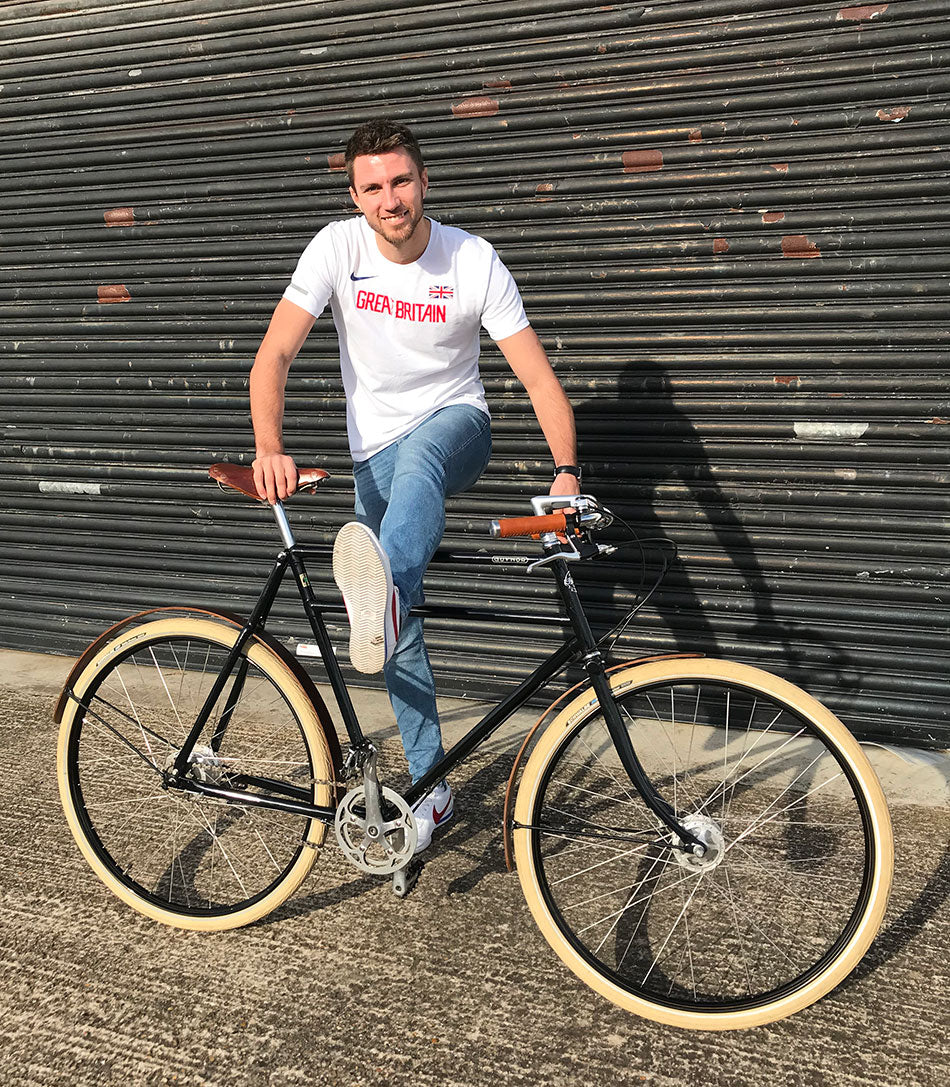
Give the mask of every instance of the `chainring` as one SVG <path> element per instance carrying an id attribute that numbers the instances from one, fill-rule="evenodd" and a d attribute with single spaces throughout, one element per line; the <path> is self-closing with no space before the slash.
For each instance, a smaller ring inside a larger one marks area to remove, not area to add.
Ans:
<path id="1" fill-rule="evenodd" d="M 373 834 L 374 828 L 367 826 L 364 786 L 360 786 L 348 791 L 337 810 L 334 826 L 337 841 L 346 858 L 360 870 L 377 875 L 391 874 L 403 868 L 413 857 L 418 838 L 416 825 L 410 807 L 400 795 L 385 786 L 380 789 L 383 812 L 382 834 Z"/>

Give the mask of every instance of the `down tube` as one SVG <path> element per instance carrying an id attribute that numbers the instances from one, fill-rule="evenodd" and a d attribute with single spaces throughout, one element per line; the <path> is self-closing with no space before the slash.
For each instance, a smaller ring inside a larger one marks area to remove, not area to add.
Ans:
<path id="1" fill-rule="evenodd" d="M 558 649 L 553 655 L 542 662 L 530 675 L 495 706 L 464 736 L 457 742 L 431 770 L 408 789 L 404 797 L 411 806 L 423 797 L 444 777 L 486 739 L 577 655 L 580 645 L 578 638 L 572 638 Z"/>

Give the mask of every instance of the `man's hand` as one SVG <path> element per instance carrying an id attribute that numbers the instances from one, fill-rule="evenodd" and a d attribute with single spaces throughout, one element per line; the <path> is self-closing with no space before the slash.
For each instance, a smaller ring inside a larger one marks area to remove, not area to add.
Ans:
<path id="1" fill-rule="evenodd" d="M 568 473 L 561 473 L 554 478 L 549 493 L 552 496 L 571 496 L 581 494 L 580 482 L 575 476 Z"/>
<path id="2" fill-rule="evenodd" d="M 283 453 L 274 453 L 257 457 L 253 463 L 254 480 L 258 494 L 272 504 L 284 499 L 295 492 L 297 483 L 297 469 L 293 458 Z"/>

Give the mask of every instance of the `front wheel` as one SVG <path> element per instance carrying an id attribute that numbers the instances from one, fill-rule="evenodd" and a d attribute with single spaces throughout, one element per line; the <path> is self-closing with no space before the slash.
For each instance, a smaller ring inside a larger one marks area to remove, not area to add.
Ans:
<path id="1" fill-rule="evenodd" d="M 527 763 L 517 797 L 513 833 L 518 872 L 532 914 L 554 951 L 584 982 L 621 1007 L 662 1023 L 696 1029 L 740 1029 L 780 1019 L 815 1001 L 839 983 L 863 956 L 882 922 L 892 876 L 893 848 L 889 817 L 882 791 L 859 745 L 830 711 L 797 687 L 758 669 L 721 660 L 661 660 L 622 670 L 610 677 L 614 697 L 644 770 L 684 827 L 706 843 L 703 857 L 692 855 L 646 806 L 620 764 L 596 695 L 586 689 L 547 728 Z"/>
<path id="2" fill-rule="evenodd" d="M 126 903 L 155 920 L 183 928 L 209 930 L 231 929 L 259 919 L 286 899 L 306 876 L 327 828 L 318 820 L 168 787 L 164 772 L 169 771 L 240 631 L 222 622 L 182 617 L 152 621 L 126 629 L 96 652 L 75 677 L 62 720 L 58 750 L 59 788 L 68 823 L 86 860 L 106 885 Z M 330 806 L 334 774 L 329 742 L 312 702 L 293 672 L 266 643 L 249 640 L 191 756 L 189 776 L 238 794 L 262 790 L 320 806 Z"/>

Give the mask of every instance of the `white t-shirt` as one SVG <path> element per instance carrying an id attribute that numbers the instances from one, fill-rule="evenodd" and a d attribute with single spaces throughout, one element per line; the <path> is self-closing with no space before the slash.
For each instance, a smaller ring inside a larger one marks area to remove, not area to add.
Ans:
<path id="1" fill-rule="evenodd" d="M 436 410 L 451 404 L 469 404 L 489 413 L 478 369 L 480 325 L 497 342 L 529 326 L 515 282 L 488 241 L 432 220 L 427 250 L 411 265 L 389 262 L 379 251 L 374 233 L 362 216 L 333 222 L 319 232 L 305 249 L 283 297 L 318 318 L 329 300 L 339 339 L 350 449 L 354 460 L 363 461 L 413 429 Z"/>

